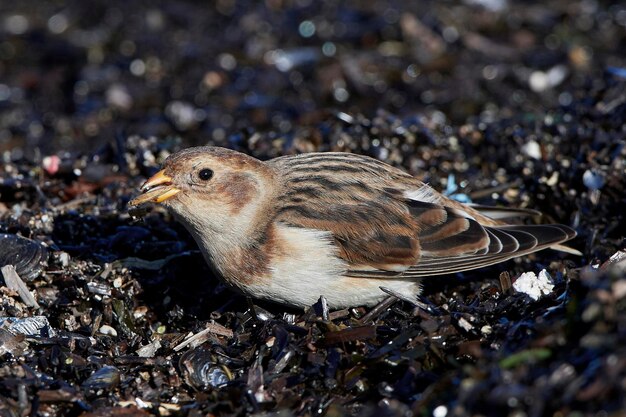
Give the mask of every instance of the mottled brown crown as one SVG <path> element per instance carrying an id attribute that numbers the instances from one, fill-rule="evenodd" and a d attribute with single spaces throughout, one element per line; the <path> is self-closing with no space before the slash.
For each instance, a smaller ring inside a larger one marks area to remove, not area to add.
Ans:
<path id="1" fill-rule="evenodd" d="M 169 156 L 163 164 L 163 168 L 167 174 L 173 175 L 181 170 L 198 168 L 202 163 L 213 163 L 228 167 L 235 170 L 245 170 L 254 169 L 263 172 L 268 170 L 267 166 L 261 161 L 253 157 L 226 148 L 207 146 L 201 146 L 199 147 L 194 147 L 182 150 Z"/>

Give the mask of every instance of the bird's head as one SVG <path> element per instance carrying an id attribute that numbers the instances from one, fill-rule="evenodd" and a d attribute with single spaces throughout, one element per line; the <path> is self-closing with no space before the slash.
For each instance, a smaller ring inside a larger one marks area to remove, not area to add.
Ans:
<path id="1" fill-rule="evenodd" d="M 246 232 L 264 211 L 273 191 L 273 170 L 263 162 L 244 154 L 223 148 L 206 146 L 186 149 L 169 156 L 164 163 L 162 169 L 146 181 L 141 187 L 142 194 L 129 202 L 130 208 L 149 203 L 159 203 L 168 208 L 190 231 L 205 234 L 233 232 Z"/>

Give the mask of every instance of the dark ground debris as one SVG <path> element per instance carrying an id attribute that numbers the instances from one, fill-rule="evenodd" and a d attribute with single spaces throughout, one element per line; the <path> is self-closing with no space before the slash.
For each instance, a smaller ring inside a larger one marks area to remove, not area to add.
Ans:
<path id="1" fill-rule="evenodd" d="M 336 2 L 286 1 L 148 2 L 95 1 L 41 2 L 0 2 L 0 260 L 3 266 L 0 293 L 0 416 L 219 416 L 234 415 L 317 416 L 618 416 L 626 410 L 626 264 L 624 214 L 626 203 L 626 5 L 610 2 L 558 1 L 547 3 L 499 1 L 433 2 Z M 449 194 L 478 203 L 533 208 L 546 213 L 544 220 L 572 225 L 580 235 L 571 243 L 583 257 L 547 251 L 481 270 L 427 280 L 419 308 L 394 298 L 380 308 L 326 312 L 321 302 L 304 313 L 269 304 L 252 303 L 222 287 L 207 268 L 190 236 L 165 212 L 156 208 L 141 221 L 131 219 L 125 207 L 143 179 L 155 172 L 165 156 L 185 146 L 208 143 L 234 148 L 264 159 L 288 153 L 322 150 L 351 151 L 370 155 L 401 167 Z M 523 271 L 537 273 L 545 268 L 554 281 L 554 290 L 536 301 L 510 287 Z"/>

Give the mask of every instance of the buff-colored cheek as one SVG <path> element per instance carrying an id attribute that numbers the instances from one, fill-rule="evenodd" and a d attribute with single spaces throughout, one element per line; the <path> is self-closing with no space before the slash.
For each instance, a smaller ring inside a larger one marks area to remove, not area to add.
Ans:
<path id="1" fill-rule="evenodd" d="M 215 187 L 214 192 L 222 197 L 225 202 L 229 204 L 230 210 L 232 214 L 236 214 L 252 200 L 257 192 L 256 185 L 247 175 L 239 173 L 235 173 L 225 176 Z"/>

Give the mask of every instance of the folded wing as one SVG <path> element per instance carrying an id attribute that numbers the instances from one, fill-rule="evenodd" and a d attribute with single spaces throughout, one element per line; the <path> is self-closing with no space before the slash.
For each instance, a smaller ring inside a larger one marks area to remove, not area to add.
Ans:
<path id="1" fill-rule="evenodd" d="M 418 240 L 420 244 L 420 257 L 417 263 L 400 274 L 387 271 L 350 271 L 351 276 L 416 278 L 453 273 L 489 266 L 515 257 L 538 251 L 571 239 L 576 235 L 575 230 L 563 225 L 484 225 L 470 215 L 458 209 L 420 201 L 410 200 L 407 205 L 418 223 Z"/>
<path id="2" fill-rule="evenodd" d="M 274 220 L 293 226 L 327 231 L 331 233 L 338 250 L 337 254 L 348 266 L 350 276 L 390 278 L 422 277 L 456 272 L 483 267 L 559 244 L 574 237 L 576 233 L 565 225 L 506 225 L 502 219 L 533 216 L 540 213 L 532 210 L 469 206 L 446 198 L 422 182 L 402 171 L 374 159 L 358 155 L 339 153 L 312 154 L 276 158 L 269 163 L 282 179 L 284 189 Z"/>

